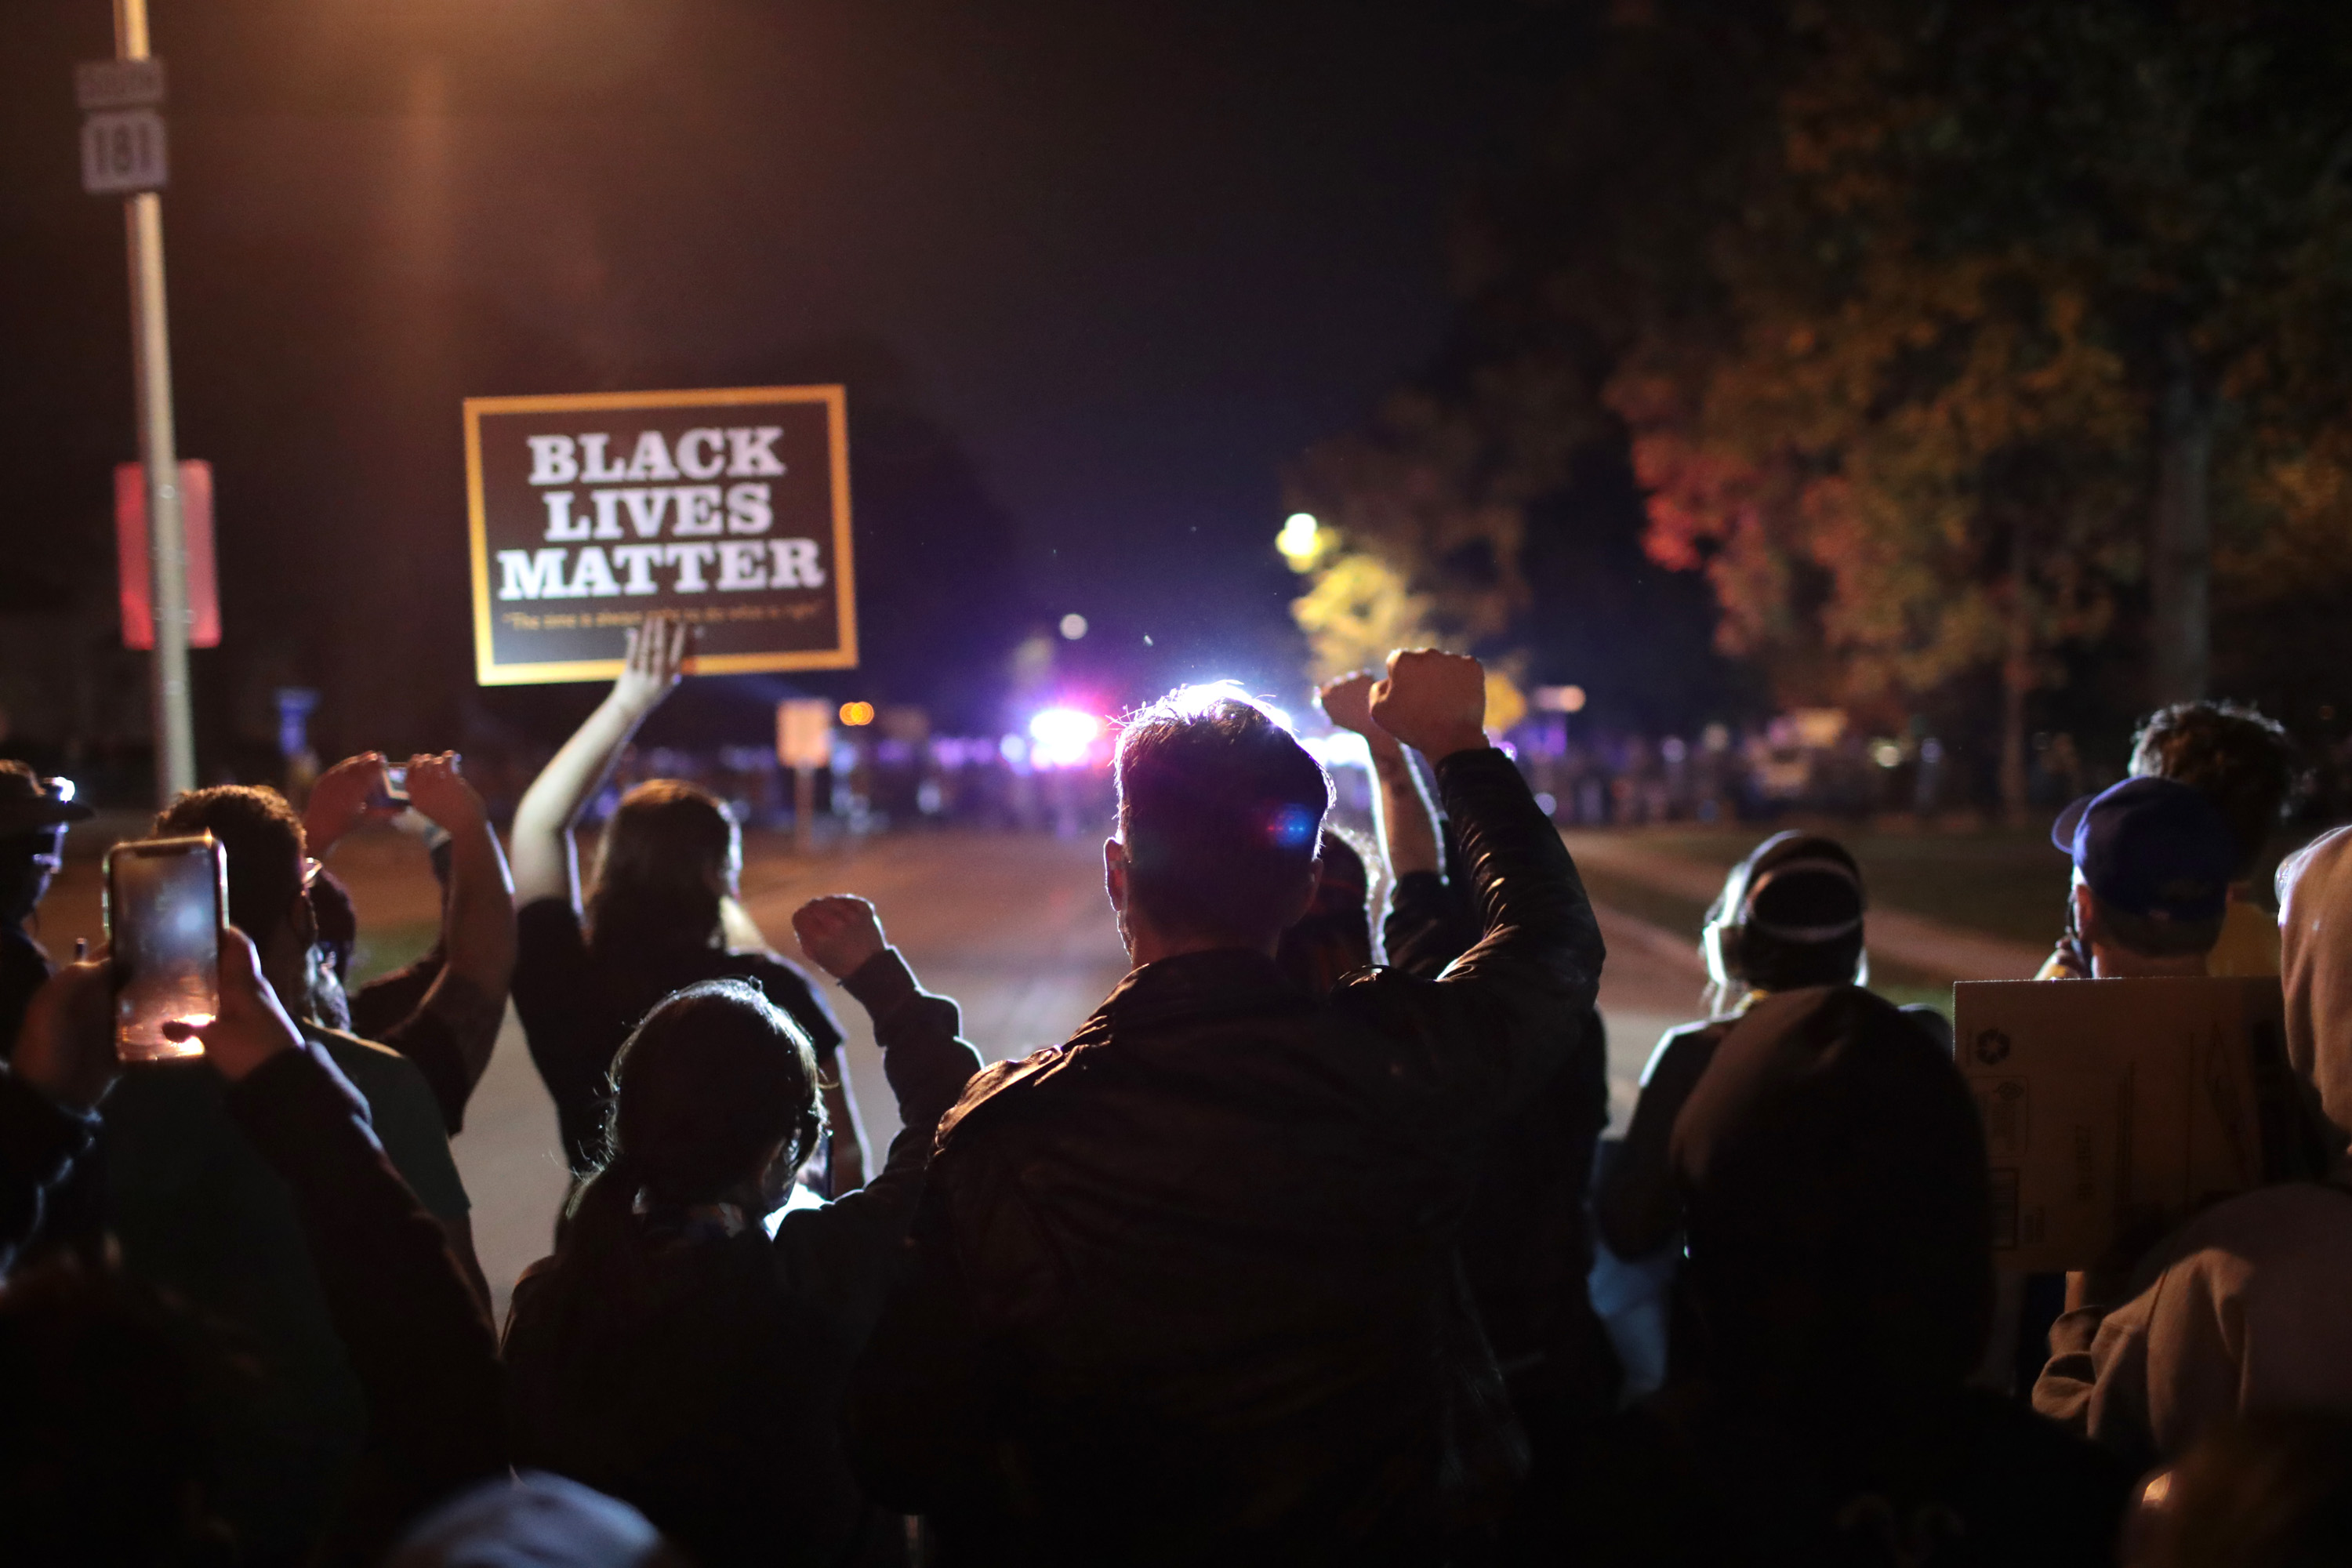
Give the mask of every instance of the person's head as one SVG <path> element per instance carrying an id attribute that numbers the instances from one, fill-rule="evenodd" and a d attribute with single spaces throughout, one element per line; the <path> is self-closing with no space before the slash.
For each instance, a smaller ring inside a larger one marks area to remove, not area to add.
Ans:
<path id="1" fill-rule="evenodd" d="M 770 1211 L 782 1199 L 802 1165 L 814 1155 L 824 1125 L 816 1061 L 807 1034 L 754 985 L 740 980 L 717 980 L 688 986 L 657 1003 L 626 1040 L 614 1061 L 604 1165 L 593 1184 L 625 1188 L 625 1203 L 643 1194 L 649 1204 L 677 1207 L 729 1201 Z"/>
<path id="2" fill-rule="evenodd" d="M 2352 1146 L 2352 828 L 2337 828 L 2317 838 L 2282 863 L 2277 875 L 2285 1030 L 2289 1062 L 2328 1146 L 2311 1162 L 2341 1161 Z"/>
<path id="3" fill-rule="evenodd" d="M 2168 778 L 2194 788 L 2216 808 L 2229 826 L 2239 856 L 2235 880 L 2251 875 L 2293 787 L 2297 753 L 2284 727 L 2251 706 L 2201 700 L 2168 706 L 2148 716 L 2135 738 L 2130 771 L 2133 775 Z"/>
<path id="4" fill-rule="evenodd" d="M 1311 903 L 1302 918 L 1281 933 L 1276 953 L 1276 963 L 1291 980 L 1318 996 L 1328 994 L 1343 976 L 1373 963 L 1369 878 L 1365 858 L 1344 831 L 1328 826 L 1323 829 L 1318 873 Z"/>
<path id="5" fill-rule="evenodd" d="M 1856 982 L 1864 957 L 1865 899 L 1859 866 L 1843 844 L 1825 836 L 1789 831 L 1768 837 L 1731 870 L 1707 917 L 1702 943 L 1712 984 L 1724 1000 L 1748 990 L 1769 992 Z"/>
<path id="6" fill-rule="evenodd" d="M 2240 856 L 2228 823 L 2199 791 L 2170 779 L 2136 776 L 2070 805 L 2053 824 L 2052 841 L 2074 861 L 2072 919 L 2100 977 L 2203 973 L 2204 956 L 2219 939 Z"/>
<path id="7" fill-rule="evenodd" d="M 1173 952 L 1225 946 L 1273 951 L 1280 932 L 1304 914 L 1314 894 L 1322 819 L 1330 801 L 1330 783 L 1319 765 L 1269 713 L 1229 685 L 1181 689 L 1133 715 L 1122 729 L 1115 765 L 1118 801 L 1118 835 L 1106 845 L 1107 886 L 1131 954 L 1142 962 Z"/>
<path id="8" fill-rule="evenodd" d="M 385 1562 L 384 1568 L 486 1568 L 492 1564 L 529 1564 L 535 1568 L 682 1568 L 687 1561 L 635 1507 L 560 1476 L 526 1468 L 516 1475 L 485 1481 L 439 1504 L 414 1523 Z"/>
<path id="9" fill-rule="evenodd" d="M 709 945 L 719 933 L 722 900 L 734 895 L 740 874 L 740 832 L 723 802 L 707 791 L 681 780 L 646 781 L 626 793 L 602 832 L 594 879 L 585 910 L 592 942 L 603 954 Z"/>
<path id="10" fill-rule="evenodd" d="M 1727 1386 L 1770 1399 L 1874 1399 L 1960 1386 L 1979 1359 L 1992 1313 L 1991 1207 L 1984 1143 L 1975 1104 L 1948 1052 L 1894 1005 L 1853 986 L 1791 990 L 1759 1000 L 1727 1034 L 1674 1123 L 1669 1158 L 1686 1203 L 1690 1285 L 1703 1341 L 1692 1349 Z"/>
<path id="11" fill-rule="evenodd" d="M 209 1507 L 215 1416 L 206 1407 L 233 1391 L 224 1361 L 190 1321 L 154 1295 L 118 1276 L 60 1262 L 16 1274 L 0 1288 L 0 1561 L 14 1564 L 226 1563 L 232 1558 Z"/>
<path id="12" fill-rule="evenodd" d="M 209 832 L 221 846 L 226 863 L 229 921 L 251 939 L 259 952 L 264 974 L 289 1011 L 300 1011 L 309 990 L 315 921 L 304 887 L 308 865 L 301 820 L 282 795 L 268 786 L 223 785 L 184 793 L 155 818 L 154 832 L 161 837 L 187 837 Z"/>
<path id="13" fill-rule="evenodd" d="M 29 765 L 13 759 L 0 759 L 0 921 L 21 923 L 34 912 L 61 865 L 67 825 L 91 816 L 91 808 L 75 802 L 71 781 L 41 777 Z"/>
<path id="14" fill-rule="evenodd" d="M 2125 1560 L 2129 1568 L 2335 1568 L 2352 1560 L 2352 1417 L 2329 1409 L 2265 1410 L 2231 1418 L 2200 1439 L 2175 1467 L 2147 1480 L 2126 1531 Z"/>

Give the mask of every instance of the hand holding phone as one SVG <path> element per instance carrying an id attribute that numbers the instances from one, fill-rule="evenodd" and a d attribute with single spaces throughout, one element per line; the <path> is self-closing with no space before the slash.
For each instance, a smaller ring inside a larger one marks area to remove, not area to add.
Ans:
<path id="1" fill-rule="evenodd" d="M 105 857 L 105 921 L 116 979 L 114 1038 L 118 1054 L 124 1062 L 168 1059 L 203 1054 L 203 1043 L 192 1036 L 174 1037 L 164 1030 L 167 1023 L 208 1024 L 219 1010 L 218 979 L 221 936 L 226 915 L 225 855 L 216 840 L 205 834 L 194 837 L 131 841 L 115 846 Z"/>
<path id="2" fill-rule="evenodd" d="M 313 784 L 304 814 L 304 832 L 307 850 L 312 857 L 323 859 L 340 838 L 370 820 L 383 821 L 397 815 L 405 807 L 404 791 L 394 800 L 391 776 L 402 771 L 389 767 L 382 752 L 369 752 L 346 758 L 326 770 Z"/>
<path id="3" fill-rule="evenodd" d="M 223 931 L 217 981 L 220 1004 L 216 1016 L 203 1021 L 178 1020 L 163 1025 L 166 1035 L 198 1045 L 226 1079 L 236 1083 L 273 1056 L 299 1047 L 302 1037 L 261 972 L 257 952 L 244 932 L 230 927 Z"/>

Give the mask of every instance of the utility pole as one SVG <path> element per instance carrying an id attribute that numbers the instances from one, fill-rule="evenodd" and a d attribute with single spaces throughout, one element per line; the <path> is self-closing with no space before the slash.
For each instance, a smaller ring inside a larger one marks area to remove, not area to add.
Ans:
<path id="1" fill-rule="evenodd" d="M 160 195 L 152 187 L 134 191 L 124 197 L 139 435 L 146 489 L 153 648 L 151 669 L 157 799 L 163 805 L 196 784 L 189 677 L 190 619 L 170 360 Z M 151 58 L 146 0 L 114 0 L 118 61 L 144 62 Z M 155 184 L 162 184 L 162 129 L 160 117 L 147 112 L 154 132 Z"/>

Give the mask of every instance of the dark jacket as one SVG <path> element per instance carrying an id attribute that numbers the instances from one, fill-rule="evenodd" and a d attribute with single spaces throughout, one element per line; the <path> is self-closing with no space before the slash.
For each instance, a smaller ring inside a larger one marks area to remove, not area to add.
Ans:
<path id="1" fill-rule="evenodd" d="M 1578 1473 L 1529 1495 L 1557 1504 L 1552 1557 L 1609 1565 L 2092 1564 L 2111 1561 L 2129 1472 L 2017 1405 L 1965 1385 L 1981 1357 L 1991 1302 L 1990 1196 L 1983 1135 L 1969 1089 L 1939 1037 L 1892 1005 L 1853 987 L 1818 987 L 1762 997 L 1727 1030 L 1674 1122 L 1669 1161 L 1688 1222 L 1687 1301 L 1670 1386 L 1619 1419 Z"/>
<path id="2" fill-rule="evenodd" d="M 881 1172 L 866 1186 L 823 1207 L 788 1209 L 771 1240 L 761 1225 L 680 1226 L 650 1214 L 640 1221 L 636 1301 L 580 1293 L 595 1281 L 566 1273 L 562 1256 L 536 1266 L 517 1285 L 506 1342 L 519 1462 L 560 1472 L 633 1503 L 706 1568 L 740 1563 L 811 1564 L 850 1562 L 900 1524 L 866 1503 L 841 1450 L 840 1411 L 849 1370 L 879 1309 L 920 1189 L 938 1123 L 980 1064 L 960 1038 L 957 1005 L 922 992 L 893 950 L 870 959 L 845 984 L 871 1015 L 904 1125 Z"/>
<path id="3" fill-rule="evenodd" d="M 39 1230 L 49 1201 L 89 1147 L 98 1127 L 95 1116 L 63 1110 L 0 1065 L 0 1279 Z"/>
<path id="4" fill-rule="evenodd" d="M 1459 1242 L 1467 1282 L 1520 1419 L 1538 1446 L 1599 1419 L 1613 1408 L 1621 1373 L 1585 1284 L 1594 1258 L 1587 1196 L 1597 1143 L 1608 1120 L 1606 1028 L 1598 1012 L 1587 1010 L 1584 1027 L 1528 1099 L 1511 1110 L 1485 1142 L 1481 1170 Z M 1449 876 L 1417 871 L 1396 879 L 1383 926 L 1383 944 L 1391 964 L 1409 974 L 1434 979 L 1484 934 L 1465 895 L 1466 876 L 1447 833 Z"/>
<path id="5" fill-rule="evenodd" d="M 1286 983 L 1268 957 L 1241 949 L 1192 952 L 1133 972 L 1068 1045 L 982 1074 L 948 1120 L 914 1233 L 915 1270 L 884 1315 L 852 1389 L 851 1454 L 877 1499 L 932 1516 L 947 1552 L 966 1561 L 1137 1563 L 1426 1560 L 1450 1533 L 1496 1513 L 1523 1462 L 1494 1363 L 1464 1286 L 1454 1247 L 1486 1134 L 1572 1049 L 1592 1005 L 1603 947 L 1572 863 L 1507 757 L 1493 751 L 1459 753 L 1438 765 L 1440 788 L 1465 848 L 1485 936 L 1440 982 L 1368 971 L 1319 1003 Z"/>
<path id="6" fill-rule="evenodd" d="M 496 1336 L 484 1308 L 448 1249 L 444 1230 L 398 1176 L 371 1129 L 366 1103 L 320 1047 L 307 1042 L 266 1062 L 226 1092 L 226 1110 L 289 1190 L 328 1310 L 367 1401 L 368 1430 L 360 1462 L 314 1560 L 324 1563 L 376 1563 L 404 1524 L 436 1501 L 508 1468 Z"/>

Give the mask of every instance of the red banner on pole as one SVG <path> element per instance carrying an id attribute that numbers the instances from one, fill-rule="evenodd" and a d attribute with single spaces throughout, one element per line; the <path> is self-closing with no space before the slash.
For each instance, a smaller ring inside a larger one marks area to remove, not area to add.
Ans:
<path id="1" fill-rule="evenodd" d="M 115 468 L 115 510 L 118 552 L 119 598 L 123 645 L 132 650 L 150 650 L 154 647 L 144 469 L 139 463 L 123 463 Z M 188 460 L 178 464 L 190 623 L 189 647 L 217 647 L 221 635 L 214 550 L 212 475 L 208 461 Z"/>

